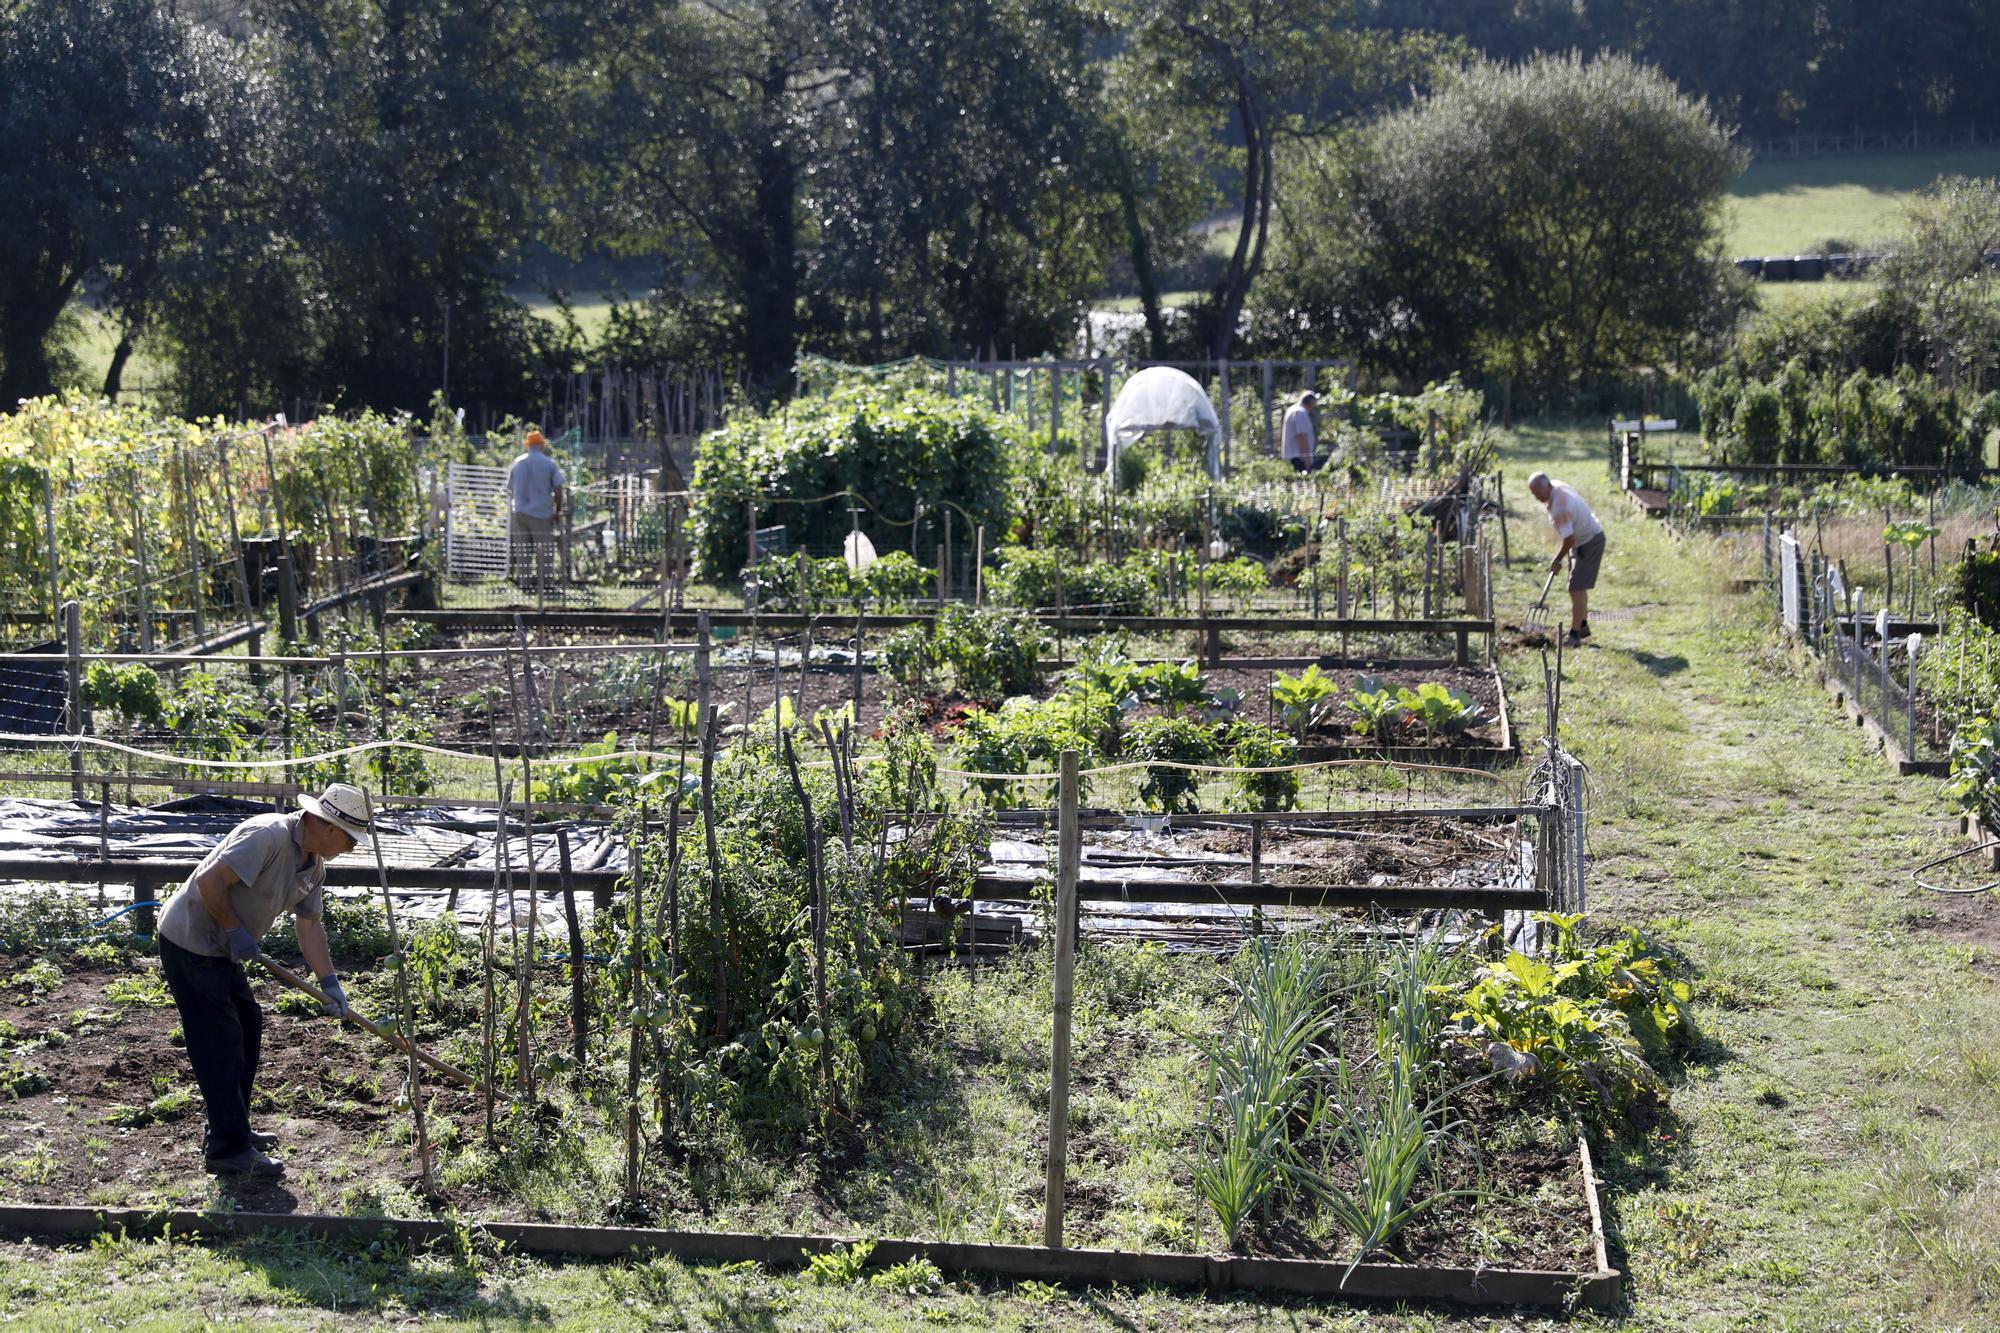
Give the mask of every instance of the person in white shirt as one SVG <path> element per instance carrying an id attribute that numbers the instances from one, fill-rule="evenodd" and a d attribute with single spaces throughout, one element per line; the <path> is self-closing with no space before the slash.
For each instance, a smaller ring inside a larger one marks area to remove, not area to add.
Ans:
<path id="1" fill-rule="evenodd" d="M 1281 436 L 1281 456 L 1299 472 L 1308 472 L 1316 466 L 1316 431 L 1311 411 L 1317 405 L 1317 394 L 1308 389 L 1284 415 Z"/>
<path id="2" fill-rule="evenodd" d="M 1560 545 L 1550 565 L 1551 572 L 1560 569 L 1566 557 L 1572 562 L 1568 585 L 1572 606 L 1572 621 L 1565 643 L 1574 648 L 1591 635 L 1588 619 L 1589 592 L 1595 586 L 1605 549 L 1605 529 L 1581 496 L 1567 484 L 1538 471 L 1527 480 L 1530 493 L 1547 507 Z"/>

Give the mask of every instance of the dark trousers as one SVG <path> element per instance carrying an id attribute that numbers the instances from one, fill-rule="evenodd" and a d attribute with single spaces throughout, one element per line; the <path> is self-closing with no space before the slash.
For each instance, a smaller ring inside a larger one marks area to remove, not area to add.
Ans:
<path id="1" fill-rule="evenodd" d="M 195 954 L 160 936 L 158 940 L 165 981 L 179 1012 L 189 1060 L 206 1106 L 208 1122 L 203 1151 L 210 1157 L 228 1157 L 250 1146 L 249 1104 L 260 1057 L 263 1016 L 250 990 L 243 966 L 229 959 Z"/>

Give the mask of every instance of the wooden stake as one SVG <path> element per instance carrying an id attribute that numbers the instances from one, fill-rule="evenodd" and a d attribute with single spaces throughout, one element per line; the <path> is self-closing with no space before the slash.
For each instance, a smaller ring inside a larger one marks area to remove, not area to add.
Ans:
<path id="1" fill-rule="evenodd" d="M 407 1083 L 418 1147 L 421 1179 L 425 1194 L 433 1191 L 433 1162 L 427 1131 L 422 1082 L 422 1061 L 415 1046 L 416 1014 L 409 987 L 407 961 L 402 954 L 379 829 L 370 839 L 377 871 L 391 951 L 396 961 L 395 977 L 407 1053 Z M 363 787 L 364 812 L 372 830 L 375 820 L 375 807 L 372 793 Z"/>
<path id="2" fill-rule="evenodd" d="M 560 885 L 569 941 L 571 982 L 573 1081 L 581 1086 L 587 1053 L 587 1031 L 590 1017 L 584 970 L 584 945 L 574 892 L 568 828 L 559 828 L 557 833 Z"/>
<path id="3" fill-rule="evenodd" d="M 709 920 L 714 964 L 715 1032 L 718 1036 L 729 1031 L 727 953 L 723 930 L 721 861 L 715 826 L 713 763 L 715 754 L 717 717 L 712 702 L 709 623 L 705 612 L 698 616 L 697 670 L 698 674 L 698 709 L 702 723 L 702 755 L 700 781 L 701 815 L 704 831 L 709 883 Z"/>
<path id="4" fill-rule="evenodd" d="M 631 966 L 630 977 L 631 994 L 626 1076 L 625 1139 L 625 1192 L 628 1202 L 636 1202 L 640 1192 L 640 1140 L 637 1103 L 640 1068 L 640 1040 L 646 1006 L 645 982 L 646 972 L 644 941 L 641 933 L 643 892 L 643 830 L 650 821 L 648 807 L 641 807 L 641 838 L 630 844 L 631 888 L 628 909 L 628 946 Z M 581 1086 L 583 1073 L 582 1042 L 578 1042 L 577 1082 Z M 573 965 L 580 964 L 579 940 L 573 947 Z M 567 865 L 566 836 L 561 845 Z"/>
<path id="5" fill-rule="evenodd" d="M 1048 1154 L 1045 1187 L 1044 1245 L 1055 1250 L 1063 1247 L 1072 1003 L 1076 940 L 1080 842 L 1078 815 L 1079 754 L 1066 748 L 1059 758 L 1058 859 L 1054 930 L 1053 1040 Z"/>
<path id="6" fill-rule="evenodd" d="M 535 1096 L 532 1050 L 532 990 L 539 908 L 536 859 L 532 840 L 533 812 L 531 761 L 522 727 L 522 718 L 518 695 L 512 713 L 523 774 L 523 831 L 530 906 L 524 948 L 517 956 L 518 987 L 516 1020 L 517 1036 L 517 1076 L 520 1087 L 529 1099 Z M 510 670 L 509 679 L 512 688 L 513 674 Z"/>

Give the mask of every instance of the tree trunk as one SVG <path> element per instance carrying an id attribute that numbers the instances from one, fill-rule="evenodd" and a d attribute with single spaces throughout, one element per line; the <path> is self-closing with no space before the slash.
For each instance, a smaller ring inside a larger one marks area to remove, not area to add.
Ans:
<path id="1" fill-rule="evenodd" d="M 26 297 L 0 309 L 0 412 L 11 411 L 18 400 L 50 394 L 55 389 L 54 370 L 49 357 L 49 338 L 75 290 L 77 277 L 30 288 Z"/>
<path id="2" fill-rule="evenodd" d="M 134 337 L 130 328 L 122 328 L 120 338 L 115 348 L 103 383 L 102 396 L 115 404 L 122 390 L 122 375 L 134 349 Z"/>
<path id="3" fill-rule="evenodd" d="M 1237 110 L 1245 144 L 1244 211 L 1239 234 L 1228 265 L 1215 290 L 1215 324 L 1212 334 L 1212 355 L 1217 361 L 1229 359 L 1235 328 L 1247 300 L 1248 290 L 1261 267 L 1271 205 L 1272 148 L 1269 130 L 1259 98 L 1247 75 L 1239 75 Z"/>
<path id="4" fill-rule="evenodd" d="M 1128 239 L 1129 250 L 1143 311 L 1150 357 L 1158 360 L 1166 358 L 1166 339 L 1157 280 L 1152 260 L 1150 240 L 1139 214 L 1137 188 L 1126 153 L 1117 153 L 1119 169 L 1119 196 Z"/>
<path id="5" fill-rule="evenodd" d="M 782 137 L 790 72 L 774 61 L 763 82 L 766 124 L 774 131 L 756 151 L 755 228 L 743 247 L 743 275 L 747 332 L 745 352 L 750 381 L 761 394 L 773 394 L 787 387 L 796 357 L 796 311 L 797 289 L 796 219 L 797 165 Z"/>

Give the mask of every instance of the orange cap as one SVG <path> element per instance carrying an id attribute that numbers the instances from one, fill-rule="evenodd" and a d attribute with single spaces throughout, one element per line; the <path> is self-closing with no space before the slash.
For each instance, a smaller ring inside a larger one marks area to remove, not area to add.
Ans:
<path id="1" fill-rule="evenodd" d="M 524 437 L 524 444 L 529 446 L 538 445 L 546 445 L 548 442 L 545 436 L 538 430 L 529 430 Z"/>

